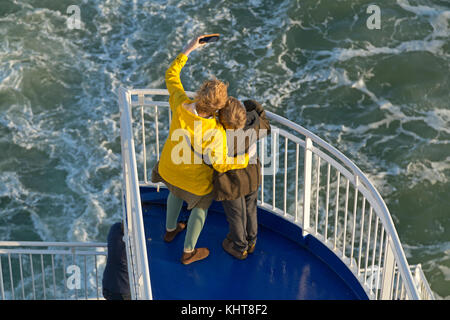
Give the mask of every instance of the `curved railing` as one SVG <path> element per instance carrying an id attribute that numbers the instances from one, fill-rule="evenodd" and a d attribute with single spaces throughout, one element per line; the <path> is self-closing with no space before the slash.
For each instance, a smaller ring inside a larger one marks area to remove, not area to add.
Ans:
<path id="1" fill-rule="evenodd" d="M 259 154 L 261 161 L 263 178 L 258 202 L 260 206 L 300 226 L 305 236 L 311 235 L 318 239 L 345 263 L 362 285 L 370 299 L 419 299 L 426 296 L 421 295 L 413 278 L 388 208 L 375 187 L 358 167 L 337 149 L 306 129 L 276 114 L 266 111 L 271 123 L 271 135 L 259 141 Z M 162 145 L 159 140 L 168 136 L 171 113 L 167 99 L 168 91 L 164 89 L 119 89 L 119 97 L 121 116 L 121 135 L 124 170 L 124 213 L 128 223 L 127 248 L 131 251 L 132 261 L 130 280 L 136 289 L 136 297 L 151 298 L 150 284 L 139 196 L 137 171 L 142 172 L 140 185 L 156 185 L 148 181 L 148 173 L 159 158 Z M 134 138 L 141 142 L 134 147 Z M 159 107 L 167 108 L 161 113 Z M 195 93 L 187 92 L 191 98 Z M 143 285 L 149 288 L 142 290 Z"/>
<path id="2" fill-rule="evenodd" d="M 420 299 L 404 253 L 387 206 L 374 186 L 357 166 L 338 150 L 304 128 L 278 115 L 268 112 L 269 117 L 276 125 L 288 128 L 302 136 L 303 139 L 280 128 L 273 132 L 271 145 L 276 147 L 280 140 L 277 136 L 284 138 L 285 146 L 284 150 L 285 162 L 283 177 L 285 181 L 284 198 L 289 193 L 286 188 L 288 145 L 289 141 L 295 142 L 296 156 L 295 208 L 294 222 L 300 225 L 304 231 L 304 235 L 311 234 L 330 248 L 350 269 L 360 281 L 370 298 L 379 299 L 405 298 Z M 267 205 L 262 197 L 266 190 L 263 185 L 261 196 L 261 205 L 270 208 L 277 213 L 287 216 L 286 204 L 283 205 L 283 213 L 276 203 L 276 178 L 272 178 L 272 204 Z M 303 165 L 303 181 L 299 183 L 303 188 L 302 199 L 298 200 L 298 168 Z M 321 177 L 324 165 L 326 169 L 326 185 Z M 303 150 L 303 163 L 299 162 L 300 146 Z M 340 197 L 343 181 L 345 186 L 345 197 Z M 330 200 L 334 200 L 334 208 L 330 209 Z M 272 161 L 276 163 L 275 154 L 272 150 Z M 348 205 L 353 203 L 353 211 Z M 316 163 L 313 169 L 313 157 Z M 335 176 L 334 183 L 329 182 Z M 369 217 L 365 216 L 368 210 Z M 324 194 L 321 198 L 321 190 Z"/>

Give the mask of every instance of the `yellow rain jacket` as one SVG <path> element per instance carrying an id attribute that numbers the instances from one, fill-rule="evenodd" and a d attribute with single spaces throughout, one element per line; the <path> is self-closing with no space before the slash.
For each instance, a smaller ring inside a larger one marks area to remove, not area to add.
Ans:
<path id="1" fill-rule="evenodd" d="M 180 73 L 188 58 L 185 54 L 180 53 L 167 70 L 165 76 L 166 85 L 169 92 L 169 102 L 172 113 L 172 120 L 170 126 L 169 135 L 164 145 L 159 163 L 158 170 L 162 178 L 170 184 L 199 196 L 209 194 L 212 190 L 213 186 L 212 182 L 214 169 L 219 172 L 225 172 L 230 170 L 247 168 L 248 162 L 248 154 L 234 158 L 228 156 L 225 130 L 216 117 L 209 119 L 197 116 L 189 105 L 195 102 L 187 97 L 180 79 Z"/>

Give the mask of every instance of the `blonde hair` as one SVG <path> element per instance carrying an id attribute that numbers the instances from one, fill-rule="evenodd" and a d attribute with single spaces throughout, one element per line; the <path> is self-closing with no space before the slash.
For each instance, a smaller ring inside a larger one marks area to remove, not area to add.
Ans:
<path id="1" fill-rule="evenodd" d="M 211 79 L 213 80 L 208 80 L 203 83 L 196 93 L 196 98 L 195 96 L 196 103 L 196 107 L 197 111 L 208 114 L 212 115 L 218 110 L 222 109 L 225 105 L 228 98 L 227 90 L 229 85 L 221 81 L 216 79 Z"/>
<path id="2" fill-rule="evenodd" d="M 245 109 L 238 99 L 230 96 L 227 101 L 224 108 L 219 110 L 219 120 L 226 128 L 235 129 L 239 129 L 244 127 L 247 119 L 246 115 L 246 111 Z"/>

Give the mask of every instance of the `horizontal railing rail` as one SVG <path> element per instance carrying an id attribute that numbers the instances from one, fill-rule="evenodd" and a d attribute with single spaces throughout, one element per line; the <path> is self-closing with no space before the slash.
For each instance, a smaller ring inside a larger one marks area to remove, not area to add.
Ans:
<path id="1" fill-rule="evenodd" d="M 53 242 L 9 241 L 0 241 L 0 296 L 2 300 L 20 300 L 33 299 L 37 300 L 102 299 L 101 279 L 103 270 L 106 263 L 107 243 Z"/>
<path id="2" fill-rule="evenodd" d="M 295 123 L 271 112 L 266 111 L 272 127 L 271 134 L 258 142 L 258 151 L 262 166 L 262 181 L 258 205 L 300 226 L 304 232 L 303 236 L 312 235 L 318 239 L 331 250 L 346 264 L 360 282 L 370 299 L 420 299 L 418 285 L 413 277 L 387 206 L 375 187 L 361 170 L 341 152 L 314 134 Z M 138 142 L 132 151 L 140 177 L 136 173 L 134 177 L 142 185 L 155 185 L 159 188 L 162 184 L 149 182 L 148 173 L 158 160 L 164 140 L 168 137 L 171 112 L 167 99 L 168 91 L 164 89 L 132 89 L 127 91 L 130 117 L 127 129 L 135 131 L 129 133 Z M 194 92 L 186 92 L 189 97 L 194 97 Z"/>

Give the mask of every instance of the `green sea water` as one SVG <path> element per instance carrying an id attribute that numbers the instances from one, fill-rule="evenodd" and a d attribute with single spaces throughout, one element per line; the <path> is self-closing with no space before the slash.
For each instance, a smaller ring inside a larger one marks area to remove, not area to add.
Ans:
<path id="1" fill-rule="evenodd" d="M 229 82 L 229 94 L 238 97 L 249 97 L 260 101 L 267 109 L 300 124 L 339 149 L 367 174 L 387 203 L 410 264 L 421 263 L 436 298 L 450 299 L 450 0 L 352 1 L 348 0 L 280 1 L 221 1 L 19 0 L 1 0 L 0 9 L 0 240 L 72 241 L 105 241 L 109 227 L 121 217 L 121 170 L 119 116 L 116 92 L 119 86 L 164 88 L 164 73 L 169 63 L 194 35 L 213 32 L 221 33 L 220 41 L 192 54 L 181 76 L 185 89 L 193 91 L 206 79 L 213 76 Z M 380 29 L 369 29 L 367 8 L 373 3 L 380 8 Z M 76 4 L 80 10 L 80 25 L 72 29 L 73 13 L 66 10 Z"/>

